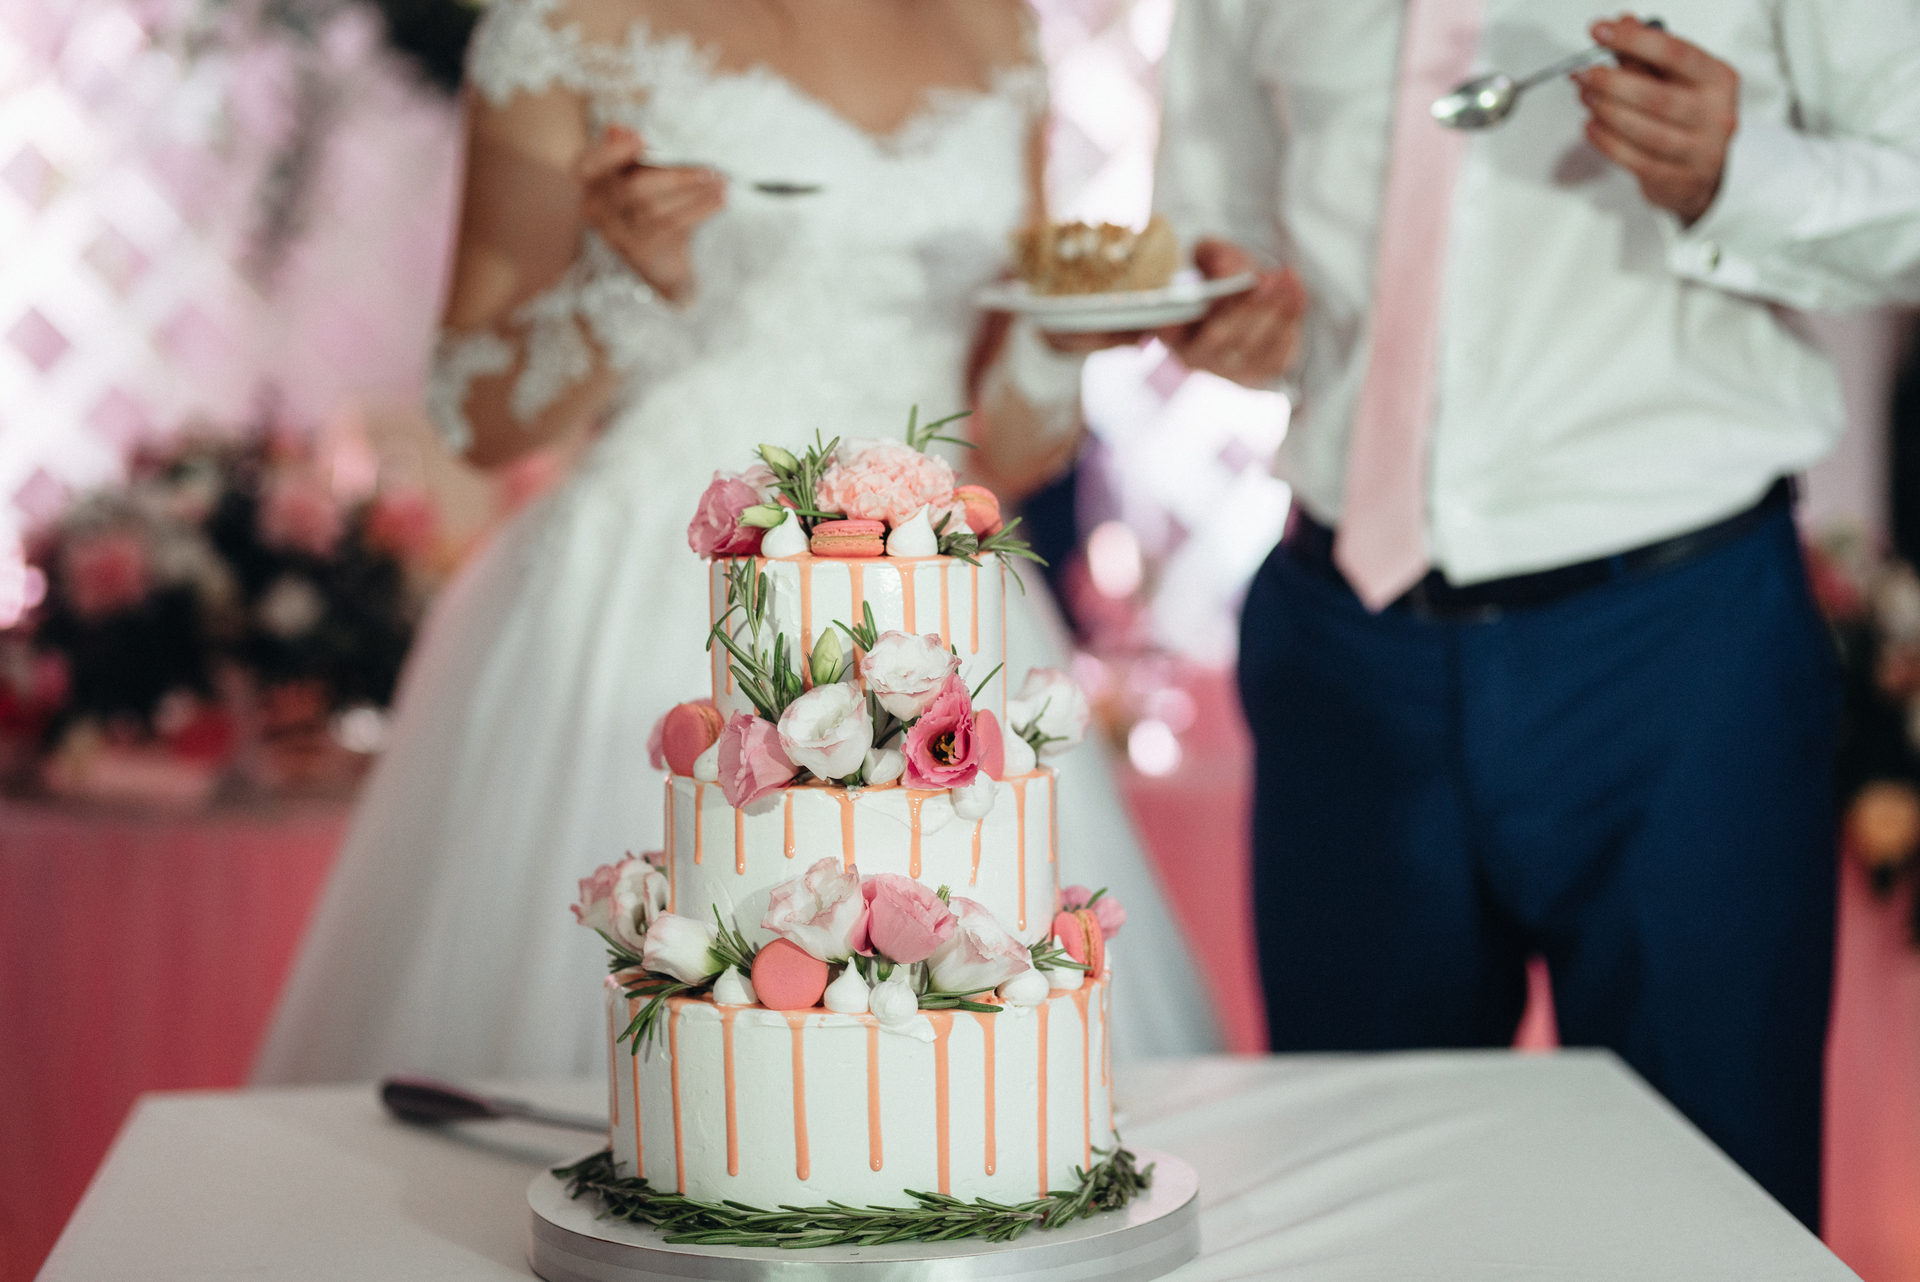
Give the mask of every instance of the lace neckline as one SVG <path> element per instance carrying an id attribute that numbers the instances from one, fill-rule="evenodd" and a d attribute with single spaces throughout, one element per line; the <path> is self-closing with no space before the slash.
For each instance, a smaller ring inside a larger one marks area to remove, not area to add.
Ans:
<path id="1" fill-rule="evenodd" d="M 651 58 L 672 58 L 707 82 L 766 86 L 865 146 L 887 156 L 923 150 L 945 127 L 977 108 L 1010 97 L 1024 97 L 1044 81 L 1044 68 L 1033 61 L 993 65 L 984 88 L 964 85 L 933 85 L 926 87 L 920 104 L 889 131 L 877 132 L 860 125 L 833 104 L 801 86 L 765 62 L 754 62 L 738 68 L 721 68 L 718 50 L 702 45 L 685 31 L 657 33 L 644 17 L 635 17 L 628 27 L 628 52 L 636 65 L 644 65 Z"/>

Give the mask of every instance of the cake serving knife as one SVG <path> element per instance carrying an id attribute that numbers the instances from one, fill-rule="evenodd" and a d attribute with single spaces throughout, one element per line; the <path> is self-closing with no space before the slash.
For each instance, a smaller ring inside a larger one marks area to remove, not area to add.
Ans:
<path id="1" fill-rule="evenodd" d="M 384 1106 L 399 1119 L 418 1125 L 436 1125 L 456 1121 L 514 1119 L 561 1128 L 604 1134 L 608 1125 L 606 1118 L 548 1109 L 519 1100 L 482 1094 L 433 1079 L 413 1076 L 395 1076 L 381 1082 L 380 1093 Z"/>

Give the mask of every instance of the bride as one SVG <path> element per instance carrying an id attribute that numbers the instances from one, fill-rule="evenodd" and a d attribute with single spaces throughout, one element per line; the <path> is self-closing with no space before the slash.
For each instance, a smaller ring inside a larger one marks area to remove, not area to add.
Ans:
<path id="1" fill-rule="evenodd" d="M 686 544 L 686 520 L 715 467 L 742 467 L 759 441 L 898 434 L 910 405 L 938 415 L 967 402 L 970 353 L 978 396 L 976 476 L 1012 498 L 1041 480 L 1071 446 L 1079 368 L 1018 325 L 996 354 L 979 343 L 968 294 L 1000 271 L 1011 231 L 1037 212 L 1044 86 L 1022 0 L 495 0 L 474 36 L 465 191 L 454 274 L 428 405 L 452 447 L 488 466 L 605 421 L 572 476 L 507 527 L 437 601 L 403 684 L 392 740 L 367 788 L 255 1071 L 259 1082 L 364 1079 L 404 1068 L 467 1077 L 586 1074 L 604 1060 L 598 943 L 568 916 L 576 881 L 596 865 L 657 844 L 664 802 L 647 769 L 649 728 L 667 707 L 706 688 L 707 578 Z M 1115 991 L 1117 1053 L 1139 1056 L 1211 1049 L 1211 1011 L 1095 746 L 1065 757 L 1060 859 L 1076 880 L 1109 888 L 1127 904 L 1127 983 Z M 1010 600 L 1010 668 L 1063 662 L 1060 630 L 1036 594 Z"/>

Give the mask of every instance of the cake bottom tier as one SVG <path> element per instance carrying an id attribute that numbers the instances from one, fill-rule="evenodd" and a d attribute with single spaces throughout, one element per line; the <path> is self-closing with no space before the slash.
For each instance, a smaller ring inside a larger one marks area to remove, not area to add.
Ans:
<path id="1" fill-rule="evenodd" d="M 762 1208 L 838 1201 L 858 1205 L 911 1205 L 907 1190 L 1016 1203 L 1077 1186 L 1076 1168 L 1090 1167 L 1094 1149 L 1113 1145 L 1108 977 L 1055 993 L 1041 1006 L 988 1013 L 925 1011 L 903 1030 L 883 1029 L 872 1016 L 720 1006 L 706 999 L 675 998 L 638 1056 L 614 1041 L 638 1006 L 608 979 L 610 1132 L 612 1151 L 624 1174 L 642 1173 L 652 1186 L 708 1201 L 731 1200 Z"/>

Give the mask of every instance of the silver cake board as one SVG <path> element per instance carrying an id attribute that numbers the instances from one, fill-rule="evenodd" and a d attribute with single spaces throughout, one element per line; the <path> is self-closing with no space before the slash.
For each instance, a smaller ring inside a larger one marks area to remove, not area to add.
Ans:
<path id="1" fill-rule="evenodd" d="M 794 1249 L 667 1244 L 655 1227 L 600 1220 L 595 1199 L 571 1200 L 561 1181 L 544 1172 L 529 1185 L 530 1227 L 528 1259 L 533 1271 L 548 1282 L 1014 1282 L 1147 1282 L 1170 1272 L 1199 1254 L 1198 1174 L 1185 1162 L 1162 1152 L 1140 1149 L 1134 1152 L 1140 1165 L 1154 1164 L 1152 1187 L 1124 1209 L 1097 1214 L 1053 1230 L 1032 1230 L 1012 1242 L 897 1243 L 870 1247 L 851 1245 Z"/>

